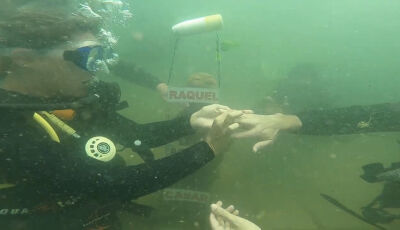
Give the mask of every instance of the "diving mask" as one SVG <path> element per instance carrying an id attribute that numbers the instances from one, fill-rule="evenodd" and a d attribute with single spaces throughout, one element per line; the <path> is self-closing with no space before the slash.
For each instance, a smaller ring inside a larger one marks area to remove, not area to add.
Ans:
<path id="1" fill-rule="evenodd" d="M 70 61 L 74 63 L 81 68 L 88 71 L 93 72 L 97 72 L 101 71 L 104 72 L 109 73 L 108 64 L 114 64 L 118 59 L 118 54 L 114 53 L 111 47 L 105 47 L 98 45 L 94 45 L 92 46 L 84 46 L 72 51 L 64 51 L 63 56 L 65 60 Z"/>

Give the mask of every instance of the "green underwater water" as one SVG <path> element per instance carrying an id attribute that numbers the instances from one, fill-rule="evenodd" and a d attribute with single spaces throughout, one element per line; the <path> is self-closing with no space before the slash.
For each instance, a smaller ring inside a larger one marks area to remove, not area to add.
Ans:
<path id="1" fill-rule="evenodd" d="M 129 60 L 163 80 L 167 82 L 175 39 L 171 31 L 171 26 L 184 20 L 219 13 L 224 17 L 224 28 L 219 33 L 220 40 L 229 45 L 222 53 L 221 98 L 220 103 L 236 109 L 252 109 L 261 113 L 287 112 L 294 113 L 304 110 L 400 101 L 400 45 L 399 41 L 400 13 L 400 0 L 322 0 L 204 0 L 200 1 L 174 0 L 129 1 L 135 17 L 125 25 L 113 28 L 119 39 L 116 49 L 122 59 Z M 234 204 L 240 211 L 242 216 L 254 222 L 264 230 L 352 229 L 357 230 L 376 229 L 345 213 L 321 198 L 320 193 L 329 194 L 357 212 L 379 194 L 383 188 L 383 183 L 369 184 L 360 179 L 362 165 L 381 161 L 386 166 L 400 159 L 400 133 L 370 133 L 339 136 L 310 136 L 290 134 L 281 134 L 274 145 L 256 154 L 251 151 L 251 141 L 236 141 L 222 159 L 215 160 L 205 167 L 170 187 L 207 193 L 209 202 L 202 203 L 166 200 L 165 191 L 160 191 L 141 198 L 136 202 L 155 208 L 149 217 L 144 217 L 125 212 L 120 213 L 124 229 L 142 230 L 209 230 L 208 221 L 209 203 L 221 200 L 227 205 Z M 216 38 L 214 32 L 185 38 L 180 41 L 175 61 L 174 76 L 170 85 L 183 85 L 189 75 L 195 72 L 206 72 L 216 75 L 217 69 L 215 46 Z M 123 97 L 131 106 L 120 113 L 141 123 L 163 120 L 176 116 L 182 109 L 181 105 L 167 103 L 155 92 L 133 84 L 128 80 L 105 75 L 104 80 L 117 81 L 121 85 Z M 155 149 L 158 158 L 184 146 L 177 142 Z M 122 155 L 131 164 L 142 163 L 137 154 L 125 150 Z M 400 220 L 384 226 L 388 229 L 400 229 Z"/>
<path id="2" fill-rule="evenodd" d="M 400 101 L 398 86 L 400 81 L 398 29 L 400 16 L 400 1 L 349 0 L 263 1 L 226 0 L 214 1 L 170 1 L 156 0 L 151 2 L 136 1 L 132 3 L 135 14 L 134 19 L 126 28 L 120 28 L 120 41 L 118 49 L 122 58 L 130 59 L 163 80 L 167 81 L 174 40 L 169 27 L 184 20 L 217 13 L 224 17 L 224 28 L 219 34 L 221 41 L 232 41 L 240 45 L 222 52 L 221 103 L 236 108 L 250 108 L 260 112 L 275 112 L 268 107 L 268 96 L 280 98 L 288 96 L 288 111 L 348 106 Z M 362 166 L 368 163 L 381 162 L 387 165 L 400 159 L 399 133 L 375 133 L 328 137 L 314 136 L 281 135 L 275 145 L 257 154 L 252 153 L 250 142 L 236 142 L 221 162 L 214 162 L 172 187 L 210 192 L 212 201 L 222 200 L 227 204 L 233 204 L 241 210 L 241 214 L 256 223 L 263 229 L 376 229 L 343 212 L 321 198 L 320 193 L 329 194 L 357 212 L 380 193 L 383 184 L 369 184 L 361 180 Z M 122 214 L 127 229 L 207 229 L 207 206 L 188 202 L 173 202 L 164 200 L 161 192 L 139 199 L 139 202 L 153 206 L 156 210 L 150 218 L 133 217 L 126 213 Z M 194 72 L 216 73 L 215 34 L 205 34 L 182 39 L 178 48 L 172 85 L 184 84 L 187 76 Z M 179 106 L 167 104 L 153 92 L 139 87 L 124 84 L 124 95 L 130 102 L 132 108 L 122 112 L 142 122 L 164 119 L 179 110 Z M 385 225 L 389 229 L 399 229 L 400 221 Z"/>

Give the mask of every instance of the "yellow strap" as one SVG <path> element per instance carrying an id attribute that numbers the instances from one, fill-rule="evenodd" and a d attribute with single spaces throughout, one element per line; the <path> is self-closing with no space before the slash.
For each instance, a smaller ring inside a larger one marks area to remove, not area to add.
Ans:
<path id="1" fill-rule="evenodd" d="M 46 131 L 52 140 L 58 143 L 60 143 L 60 140 L 57 134 L 51 125 L 41 116 L 37 113 L 34 113 L 33 117 L 36 122 Z"/>
<path id="2" fill-rule="evenodd" d="M 12 184 L 0 184 L 0 190 L 2 189 L 11 188 L 9 187 L 13 187 L 16 185 Z"/>
<path id="3" fill-rule="evenodd" d="M 76 137 L 79 137 L 79 135 L 77 135 L 75 130 L 60 119 L 56 116 L 45 111 L 42 111 L 39 113 L 47 117 L 49 121 L 55 125 L 59 128 L 64 132 L 68 134 L 69 135 Z"/>

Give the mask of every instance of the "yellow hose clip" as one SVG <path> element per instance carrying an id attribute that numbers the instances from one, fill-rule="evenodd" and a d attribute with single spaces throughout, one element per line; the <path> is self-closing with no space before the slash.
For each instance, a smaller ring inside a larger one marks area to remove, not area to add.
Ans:
<path id="1" fill-rule="evenodd" d="M 35 112 L 33 116 L 34 120 L 46 131 L 52 140 L 58 143 L 60 143 L 60 140 L 56 132 L 53 128 L 42 116 Z"/>
<path id="2" fill-rule="evenodd" d="M 40 114 L 45 116 L 51 123 L 55 125 L 61 130 L 67 134 L 72 136 L 76 138 L 80 138 L 80 137 L 75 130 L 60 119 L 56 116 L 45 111 L 41 111 Z"/>
<path id="3" fill-rule="evenodd" d="M 10 187 L 15 187 L 15 185 L 13 184 L 0 184 L 0 190 L 3 189 L 12 188 Z"/>

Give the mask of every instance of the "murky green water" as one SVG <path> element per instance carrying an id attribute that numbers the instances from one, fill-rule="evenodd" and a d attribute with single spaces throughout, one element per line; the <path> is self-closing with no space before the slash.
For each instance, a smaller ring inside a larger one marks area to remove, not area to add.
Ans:
<path id="1" fill-rule="evenodd" d="M 237 44 L 222 52 L 221 98 L 220 103 L 238 109 L 253 109 L 261 113 L 288 112 L 294 113 L 305 110 L 400 101 L 400 54 L 399 49 L 400 1 L 392 0 L 379 1 L 373 0 L 302 0 L 271 1 L 253 0 L 207 0 L 199 1 L 173 0 L 133 1 L 129 0 L 135 16 L 126 25 L 113 28 L 120 41 L 115 48 L 122 59 L 130 60 L 167 82 L 174 42 L 171 26 L 184 20 L 219 13 L 224 17 L 224 28 L 219 34 L 221 41 Z M 173 188 L 207 193 L 207 202 L 193 202 L 195 195 L 191 194 L 191 201 L 176 201 L 181 195 L 175 190 L 170 201 L 163 190 L 139 199 L 139 203 L 150 206 L 155 209 L 149 217 L 142 217 L 125 212 L 120 214 L 125 229 L 167 230 L 171 229 L 208 229 L 208 203 L 221 200 L 226 204 L 234 204 L 241 212 L 241 216 L 248 218 L 264 229 L 298 230 L 303 229 L 375 229 L 340 210 L 320 197 L 320 193 L 329 194 L 357 212 L 381 192 L 383 183 L 368 184 L 359 177 L 362 173 L 361 166 L 375 162 L 390 163 L 399 161 L 400 156 L 399 133 L 375 133 L 339 136 L 303 136 L 292 134 L 282 134 L 274 145 L 257 154 L 251 152 L 251 141 L 237 141 L 221 160 L 215 161 L 172 187 Z M 183 85 L 187 77 L 194 72 L 206 72 L 216 75 L 215 33 L 184 38 L 180 42 L 175 61 L 175 72 L 171 85 Z M 129 101 L 130 107 L 121 113 L 139 122 L 149 122 L 167 119 L 178 114 L 182 106 L 166 103 L 156 92 L 134 85 L 129 81 L 111 76 L 110 80 L 121 82 L 123 98 Z M 157 156 L 162 157 L 174 149 L 183 148 L 177 143 L 156 149 Z M 126 150 L 122 155 L 132 164 L 140 163 L 138 156 Z M 395 221 L 384 226 L 388 229 L 400 229 L 400 221 Z"/>
<path id="2" fill-rule="evenodd" d="M 236 41 L 240 46 L 222 53 L 222 103 L 237 108 L 250 108 L 265 112 L 263 97 L 275 95 L 278 89 L 289 95 L 289 107 L 294 111 L 323 107 L 334 107 L 399 101 L 398 89 L 400 69 L 396 63 L 399 58 L 397 39 L 400 3 L 396 1 L 353 1 L 205 1 L 199 2 L 177 1 L 170 2 L 158 1 L 151 3 L 135 2 L 136 15 L 130 30 L 124 29 L 120 47 L 128 48 L 121 54 L 132 59 L 163 79 L 167 78 L 173 43 L 169 29 L 171 25 L 185 19 L 221 12 L 224 18 L 225 26 L 220 35 L 222 40 Z M 265 229 L 375 229 L 341 211 L 321 198 L 319 193 L 328 193 L 358 212 L 365 205 L 381 192 L 382 184 L 367 184 L 360 179 L 362 165 L 378 161 L 388 164 L 399 159 L 398 133 L 379 133 L 375 134 L 323 137 L 282 135 L 276 145 L 259 154 L 249 152 L 250 144 L 236 144 L 215 170 L 213 182 L 199 190 L 209 192 L 214 199 L 221 199 L 242 209 L 242 213 Z M 182 79 L 193 71 L 214 72 L 214 35 L 203 35 L 185 39 L 179 50 L 176 65 L 177 79 Z M 185 216 L 170 214 L 156 215 L 149 219 L 129 220 L 129 227 L 141 226 L 148 229 L 205 229 L 195 223 L 206 223 L 202 217 Z M 182 209 L 191 209 L 190 202 L 182 208 L 180 203 L 166 205 L 158 200 L 160 195 L 156 194 L 142 199 L 144 203 L 150 203 L 168 210 L 177 206 Z M 193 180 L 210 176 L 207 167 L 181 183 L 178 187 L 192 184 Z M 153 98 L 159 113 L 155 119 L 161 119 L 168 106 L 157 98 Z M 287 80 L 289 73 L 299 66 L 305 66 L 298 79 Z M 143 33 L 143 40 L 138 41 L 132 40 L 132 33 Z M 386 228 L 395 230 L 400 226 L 398 222 L 394 222 Z M 142 108 L 150 113 L 155 108 L 144 104 Z M 151 53 L 157 53 L 157 58 L 152 57 Z M 134 101 L 140 107 L 142 102 Z"/>
<path id="3" fill-rule="evenodd" d="M 231 40 L 241 45 L 222 53 L 222 103 L 237 108 L 251 108 L 260 111 L 268 111 L 265 97 L 288 95 L 289 110 L 295 111 L 325 107 L 334 107 L 399 101 L 398 89 L 400 69 L 396 63 L 399 58 L 397 38 L 400 2 L 392 1 L 206 1 L 197 2 L 179 1 L 168 2 L 159 0 L 150 4 L 146 2 L 135 2 L 136 16 L 130 27 L 121 33 L 121 55 L 130 58 L 163 79 L 167 79 L 173 43 L 169 29 L 171 25 L 183 20 L 220 12 L 224 18 L 225 27 L 220 34 L 221 40 Z M 258 154 L 251 153 L 249 144 L 236 144 L 221 163 L 213 168 L 213 181 L 207 185 L 200 186 L 199 190 L 209 192 L 215 200 L 221 199 L 242 209 L 242 213 L 265 229 L 375 229 L 341 211 L 321 198 L 320 193 L 330 194 L 357 212 L 381 192 L 383 184 L 367 184 L 360 179 L 362 165 L 378 161 L 387 164 L 399 160 L 398 133 L 379 133 L 374 134 L 325 137 L 282 135 L 273 147 Z M 201 35 L 185 39 L 179 49 L 176 65 L 177 79 L 182 79 L 195 70 L 215 73 L 214 56 L 214 35 Z M 178 210 L 167 215 L 161 211 L 149 219 L 130 219 L 129 226 L 150 229 L 206 229 L 201 225 L 206 217 L 180 216 Z M 139 100 L 134 102 L 135 117 L 145 120 L 162 119 L 168 106 L 156 97 L 150 96 L 155 107 L 144 104 Z M 142 201 L 170 211 L 176 207 L 186 210 L 191 208 L 190 204 L 166 203 L 159 200 L 160 194 L 153 194 Z M 177 187 L 193 186 L 193 180 L 202 180 L 210 175 L 207 167 L 181 183 Z M 151 112 L 156 108 L 158 112 L 153 118 L 144 117 L 136 108 Z M 143 33 L 143 41 L 131 40 L 134 33 Z M 400 225 L 396 221 L 385 227 L 396 230 Z M 299 73 L 288 80 L 289 74 L 297 69 Z"/>

